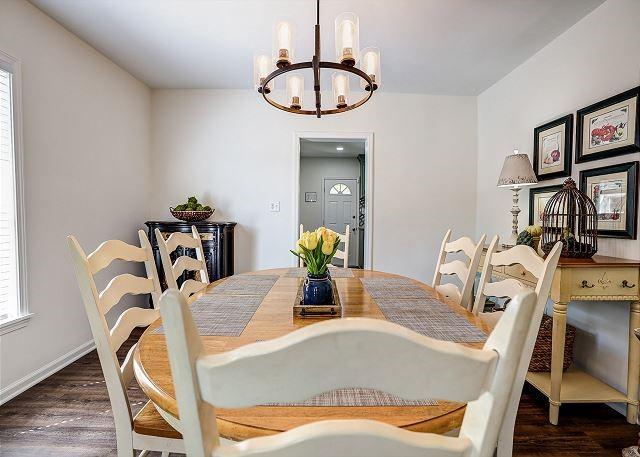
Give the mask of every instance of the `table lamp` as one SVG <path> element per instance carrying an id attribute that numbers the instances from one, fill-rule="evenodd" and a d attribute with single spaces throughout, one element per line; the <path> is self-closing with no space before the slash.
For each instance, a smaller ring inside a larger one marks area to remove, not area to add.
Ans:
<path id="1" fill-rule="evenodd" d="M 512 231 L 509 244 L 515 245 L 518 234 L 518 215 L 521 211 L 518 205 L 520 187 L 532 185 L 538 182 L 533 169 L 528 155 L 519 153 L 518 149 L 514 149 L 514 152 L 506 157 L 497 184 L 498 187 L 510 187 L 513 192 L 513 205 L 511 210 L 512 218 Z"/>

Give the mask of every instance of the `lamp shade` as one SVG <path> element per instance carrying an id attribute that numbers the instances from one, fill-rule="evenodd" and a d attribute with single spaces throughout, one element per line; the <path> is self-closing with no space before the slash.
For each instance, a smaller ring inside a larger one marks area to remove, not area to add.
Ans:
<path id="1" fill-rule="evenodd" d="M 513 154 L 506 156 L 497 185 L 499 187 L 518 187 L 536 184 L 538 182 L 527 154 L 517 153 L 517 149 Z"/>

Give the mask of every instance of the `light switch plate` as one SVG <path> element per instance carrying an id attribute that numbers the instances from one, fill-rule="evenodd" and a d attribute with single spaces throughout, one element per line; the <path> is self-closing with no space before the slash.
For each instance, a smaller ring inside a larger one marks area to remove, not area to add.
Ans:
<path id="1" fill-rule="evenodd" d="M 269 206 L 269 211 L 272 212 L 279 212 L 280 210 L 280 202 L 278 201 L 270 201 Z"/>

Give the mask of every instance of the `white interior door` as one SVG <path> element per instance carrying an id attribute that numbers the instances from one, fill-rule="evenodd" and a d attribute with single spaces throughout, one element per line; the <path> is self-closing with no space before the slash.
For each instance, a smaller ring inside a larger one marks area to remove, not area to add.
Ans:
<path id="1" fill-rule="evenodd" d="M 358 256 L 358 239 L 356 230 L 358 222 L 358 180 L 355 178 L 334 179 L 336 178 L 325 178 L 324 183 L 323 206 L 323 225 L 339 233 L 345 233 L 346 225 L 350 225 L 350 236 L 349 265 L 356 265 Z"/>

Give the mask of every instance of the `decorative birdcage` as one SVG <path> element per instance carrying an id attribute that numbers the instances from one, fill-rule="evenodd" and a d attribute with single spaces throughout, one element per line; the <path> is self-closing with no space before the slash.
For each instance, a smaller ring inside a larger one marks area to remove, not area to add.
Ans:
<path id="1" fill-rule="evenodd" d="M 541 249 L 546 255 L 550 252 L 555 244 L 559 241 L 563 242 L 562 256 L 576 258 L 591 258 L 597 251 L 597 212 L 593 201 L 583 192 L 578 189 L 574 180 L 568 177 L 565 181 L 562 189 L 549 199 L 545 206 L 542 221 L 542 228 Z"/>

